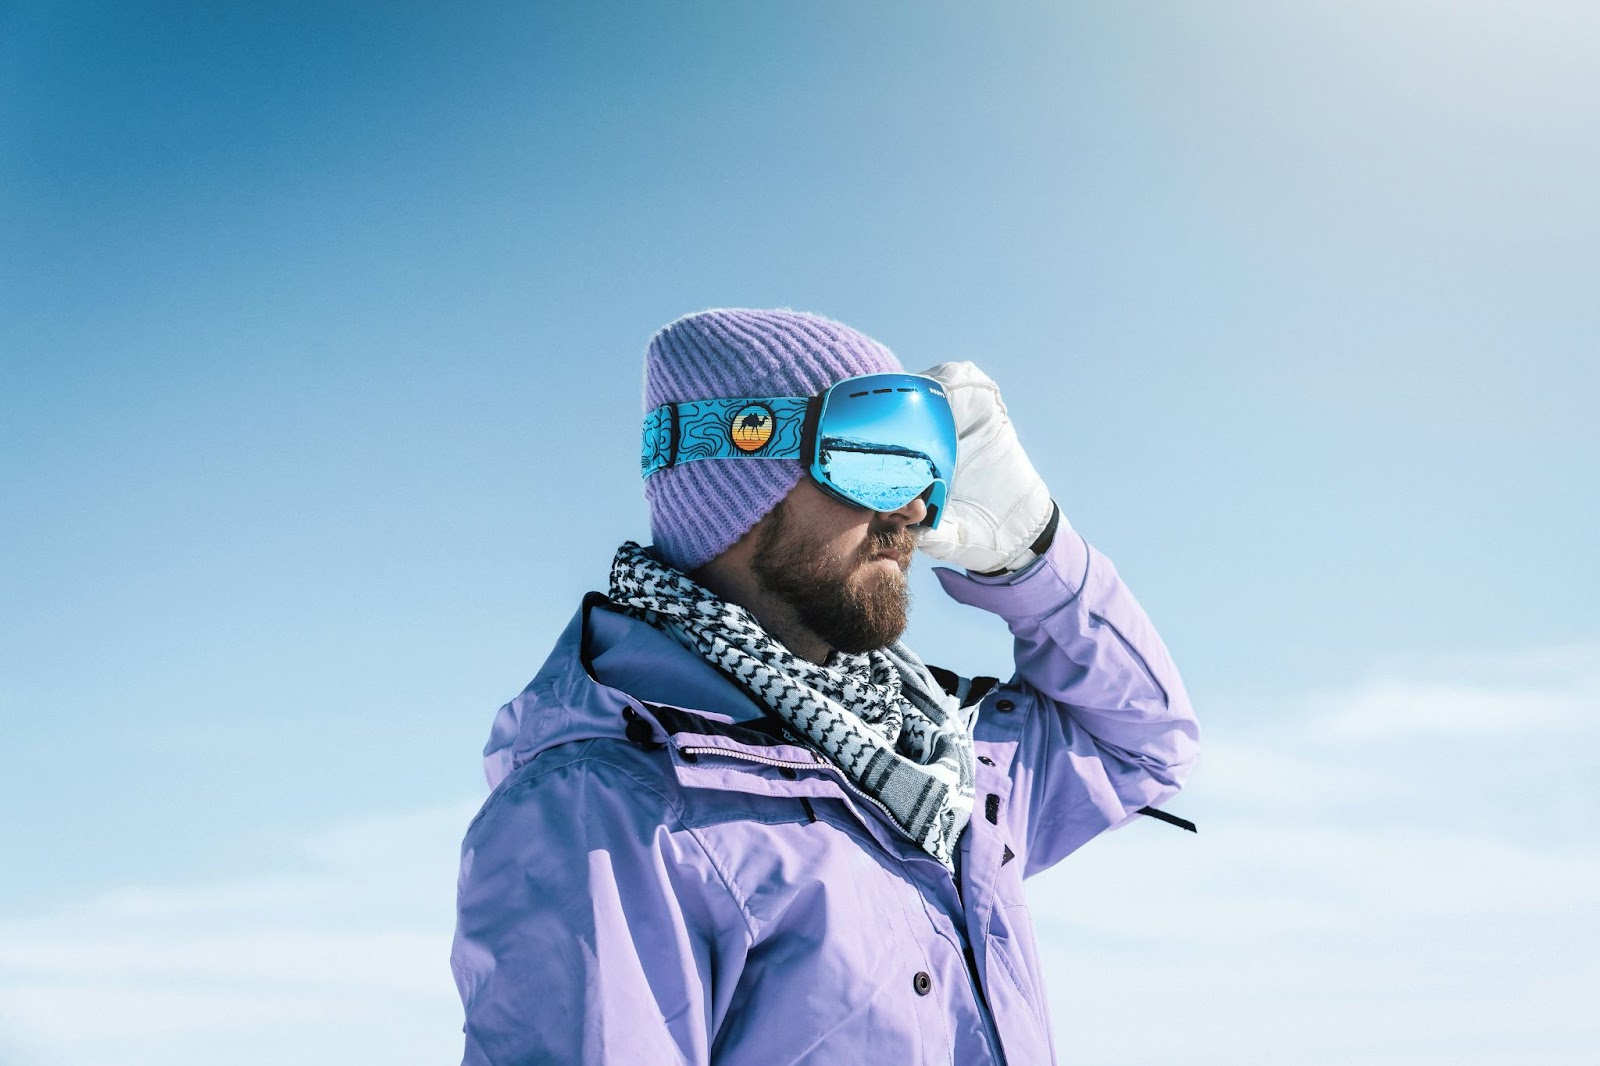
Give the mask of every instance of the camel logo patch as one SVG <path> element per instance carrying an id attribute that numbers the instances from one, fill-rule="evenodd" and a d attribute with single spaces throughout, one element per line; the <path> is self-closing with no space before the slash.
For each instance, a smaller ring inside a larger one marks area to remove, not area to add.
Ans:
<path id="1" fill-rule="evenodd" d="M 749 453 L 759 450 L 769 442 L 775 429 L 774 416 L 768 408 L 759 404 L 749 404 L 737 411 L 729 428 L 729 436 L 734 445 L 743 452 Z"/>

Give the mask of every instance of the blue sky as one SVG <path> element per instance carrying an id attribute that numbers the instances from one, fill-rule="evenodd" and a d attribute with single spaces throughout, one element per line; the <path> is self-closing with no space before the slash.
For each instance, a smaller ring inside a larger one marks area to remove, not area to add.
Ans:
<path id="1" fill-rule="evenodd" d="M 635 464 L 641 350 L 656 326 L 707 305 L 788 306 L 823 312 L 874 334 L 913 368 L 969 357 L 1000 381 L 1024 441 L 1073 524 L 1117 562 L 1172 648 L 1207 727 L 1205 765 L 1175 807 L 1203 824 L 1195 839 L 1145 824 L 1099 841 L 1035 884 L 1061 1053 L 1079 1060 L 1340 1063 L 1589 1062 L 1600 1033 L 1579 990 L 1599 987 L 1600 808 L 1594 783 L 1600 662 L 1595 555 L 1600 251 L 1600 16 L 1580 2 L 968 4 L 51 4 L 21 0 L 0 9 L 0 714 L 0 1064 L 439 1061 L 459 1052 L 459 1013 L 446 966 L 458 837 L 484 789 L 477 759 L 494 708 L 519 690 L 620 539 L 648 535 Z M 1009 642 L 994 620 L 946 602 L 920 562 L 911 642 L 930 660 L 975 673 L 1004 670 Z"/>

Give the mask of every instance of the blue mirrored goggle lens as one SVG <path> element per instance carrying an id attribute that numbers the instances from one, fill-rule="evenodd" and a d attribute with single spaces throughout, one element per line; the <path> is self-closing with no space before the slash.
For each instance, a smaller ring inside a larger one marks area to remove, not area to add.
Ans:
<path id="1" fill-rule="evenodd" d="M 819 418 L 813 474 L 824 484 L 851 501 L 874 510 L 885 511 L 900 508 L 933 486 L 928 502 L 933 513 L 929 524 L 936 525 L 956 460 L 956 432 L 950 407 L 937 380 L 916 375 L 879 373 L 839 382 L 825 393 Z"/>
<path id="2" fill-rule="evenodd" d="M 922 493 L 936 478 L 932 465 L 925 457 L 860 451 L 837 447 L 824 447 L 817 460 L 821 476 L 830 484 L 846 494 L 854 502 L 875 511 L 890 511 L 898 509 Z"/>

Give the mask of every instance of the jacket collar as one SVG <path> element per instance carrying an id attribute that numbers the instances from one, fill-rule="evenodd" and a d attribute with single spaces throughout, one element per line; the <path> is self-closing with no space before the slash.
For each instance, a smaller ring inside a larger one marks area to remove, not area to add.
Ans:
<path id="1" fill-rule="evenodd" d="M 599 592 L 588 593 L 537 674 L 521 694 L 498 710 L 484 754 L 486 775 L 492 788 L 542 752 L 560 744 L 606 737 L 680 745 L 704 736 L 722 737 L 716 743 L 767 751 L 779 734 L 764 710 L 722 673 L 660 631 L 620 610 Z M 648 736 L 629 731 L 630 723 L 641 719 L 653 726 Z"/>
<path id="2" fill-rule="evenodd" d="M 783 725 L 757 705 L 736 684 L 692 652 L 644 622 L 623 613 L 601 593 L 589 593 L 560 637 L 546 662 L 524 691 L 498 711 L 484 752 L 486 777 L 493 788 L 542 752 L 564 743 L 603 738 L 624 739 L 647 749 L 665 748 L 678 783 L 687 788 L 788 797 L 839 799 L 886 849 L 903 857 L 932 859 L 895 830 L 887 817 L 868 813 L 832 766 L 810 746 L 789 738 Z M 641 694 L 675 697 L 670 701 L 641 698 Z"/>

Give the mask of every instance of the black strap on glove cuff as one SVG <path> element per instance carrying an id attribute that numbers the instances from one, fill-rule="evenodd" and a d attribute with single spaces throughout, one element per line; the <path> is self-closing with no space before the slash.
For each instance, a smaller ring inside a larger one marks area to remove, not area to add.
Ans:
<path id="1" fill-rule="evenodd" d="M 1052 513 L 1044 530 L 1029 547 L 1036 559 L 1044 554 L 1052 544 L 1060 522 L 1061 513 L 1058 505 L 1052 499 Z M 993 571 L 985 572 L 972 572 L 981 577 L 991 577 L 1002 576 L 1013 571 L 1002 568 Z"/>
<path id="2" fill-rule="evenodd" d="M 1050 547 L 1059 526 L 1061 513 L 1058 505 L 1052 499 L 1052 514 L 1044 530 L 1030 547 L 1036 556 L 1042 556 Z"/>

